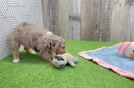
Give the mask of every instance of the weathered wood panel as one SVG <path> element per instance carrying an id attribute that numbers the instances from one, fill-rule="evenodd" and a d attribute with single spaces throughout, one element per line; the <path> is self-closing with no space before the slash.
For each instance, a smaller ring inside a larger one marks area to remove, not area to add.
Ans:
<path id="1" fill-rule="evenodd" d="M 80 19 L 78 17 L 76 21 L 76 19 L 73 20 L 73 18 L 70 18 L 69 22 L 70 32 L 71 39 L 75 40 L 78 39 L 76 40 L 80 39 Z"/>
<path id="2" fill-rule="evenodd" d="M 65 38 L 71 39 L 70 38 L 69 23 L 69 13 L 68 4 L 68 0 L 50 0 L 50 11 L 51 9 L 50 14 L 51 18 L 50 22 L 51 20 L 50 25 L 50 29 L 56 34 Z"/>
<path id="3" fill-rule="evenodd" d="M 81 1 L 82 0 L 69 0 L 69 26 L 71 39 L 80 39 L 80 7 L 81 3 L 80 5 Z"/>
<path id="4" fill-rule="evenodd" d="M 125 0 L 125 16 L 124 27 L 125 25 L 123 32 L 124 36 L 124 40 L 130 41 L 134 41 L 134 0 Z"/>
<path id="5" fill-rule="evenodd" d="M 112 21 L 111 32 L 111 40 L 115 40 L 128 41 L 134 41 L 134 0 L 114 0 L 114 5 L 112 17 Z"/>
<path id="6" fill-rule="evenodd" d="M 99 41 L 106 41 L 110 40 L 111 25 L 112 13 L 113 4 L 112 6 L 113 0 L 100 0 L 100 16 L 99 20 L 100 18 L 99 25 L 99 31 L 100 29 L 99 34 Z"/>
<path id="7" fill-rule="evenodd" d="M 81 35 L 81 39 L 90 40 L 106 41 L 108 41 L 110 39 L 111 23 L 112 4 L 112 0 L 82 0 L 81 7 L 81 29 L 80 33 Z"/>
<path id="8" fill-rule="evenodd" d="M 99 25 L 100 11 L 100 0 L 82 0 L 81 3 L 81 25 L 80 34 L 80 38 L 86 40 L 99 40 L 99 30 L 100 32 Z"/>
<path id="9" fill-rule="evenodd" d="M 42 6 L 43 20 L 43 24 L 45 28 L 50 29 L 50 0 L 42 0 Z"/>
<path id="10" fill-rule="evenodd" d="M 111 31 L 111 39 L 109 40 L 123 40 L 123 33 L 124 25 L 125 11 L 125 0 L 114 0 L 113 3 L 113 9 L 112 16 Z"/>
<path id="11" fill-rule="evenodd" d="M 50 12 L 49 10 L 50 15 L 49 13 L 50 17 L 49 23 L 50 25 L 50 31 L 54 32 L 55 34 L 55 30 L 54 29 L 57 25 L 56 26 L 56 21 L 59 19 L 57 18 L 58 12 L 58 0 L 49 0 L 49 4 Z M 56 28 L 56 30 L 57 30 L 57 29 Z"/>
<path id="12" fill-rule="evenodd" d="M 134 25 L 133 26 L 134 21 L 134 13 L 133 8 L 134 10 L 134 0 L 43 0 L 45 4 L 44 8 L 46 8 L 42 11 L 44 11 L 45 16 L 44 20 L 45 26 L 55 33 L 56 34 L 64 37 L 67 39 L 75 39 L 94 40 L 102 41 L 117 40 L 125 40 L 134 41 L 134 34 L 133 36 L 134 30 L 133 31 Z"/>

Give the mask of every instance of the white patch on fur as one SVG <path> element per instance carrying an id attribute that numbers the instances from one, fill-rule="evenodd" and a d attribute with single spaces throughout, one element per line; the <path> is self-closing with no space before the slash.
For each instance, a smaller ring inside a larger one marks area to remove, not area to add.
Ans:
<path id="1" fill-rule="evenodd" d="M 19 49 L 19 51 L 23 51 L 24 50 L 24 46 L 22 44 Z"/>
<path id="2" fill-rule="evenodd" d="M 13 63 L 17 63 L 21 60 L 19 59 L 15 59 L 14 58 Z"/>
<path id="3" fill-rule="evenodd" d="M 38 54 L 33 50 L 29 53 L 34 54 Z"/>
<path id="4" fill-rule="evenodd" d="M 45 34 L 50 35 L 52 34 L 52 32 L 48 32 Z"/>

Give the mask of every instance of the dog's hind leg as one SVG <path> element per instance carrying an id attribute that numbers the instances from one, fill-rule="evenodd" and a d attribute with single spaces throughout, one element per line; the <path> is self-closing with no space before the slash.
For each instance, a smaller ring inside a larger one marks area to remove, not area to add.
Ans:
<path id="1" fill-rule="evenodd" d="M 16 41 L 16 43 L 14 43 L 12 49 L 13 61 L 14 63 L 18 63 L 20 61 L 19 57 L 19 53 L 20 43 L 19 45 Z"/>

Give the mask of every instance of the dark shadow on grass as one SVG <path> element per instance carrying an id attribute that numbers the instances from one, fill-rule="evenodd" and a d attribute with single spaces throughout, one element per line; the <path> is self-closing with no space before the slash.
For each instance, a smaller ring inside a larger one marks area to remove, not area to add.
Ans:
<path id="1" fill-rule="evenodd" d="M 37 64 L 44 64 L 47 63 L 45 64 L 51 63 L 41 57 L 35 54 L 31 54 L 26 52 L 20 52 L 20 62 L 18 63 L 23 64 L 24 63 Z M 2 60 L 2 61 L 6 62 L 4 61 L 8 62 L 13 63 L 12 61 L 13 59 L 12 55 L 9 55 L 9 56 Z"/>
<path id="2" fill-rule="evenodd" d="M 20 52 L 20 62 L 17 64 L 38 64 L 47 65 L 47 66 L 52 68 L 56 70 L 63 71 L 67 68 L 74 68 L 76 67 L 71 67 L 71 66 L 67 64 L 67 65 L 64 66 L 66 67 L 58 67 L 54 66 L 51 62 L 49 62 L 41 57 L 35 54 L 31 54 L 23 51 L 24 52 Z M 6 62 L 14 64 L 12 61 L 13 59 L 12 55 L 9 56 L 1 61 Z"/>
<path id="3" fill-rule="evenodd" d="M 20 52 L 20 60 L 22 60 L 18 63 L 25 64 L 25 63 L 32 64 L 46 64 L 53 68 L 54 69 L 62 71 L 66 68 L 65 67 L 61 67 L 61 68 L 56 67 L 50 62 L 49 62 L 41 57 L 35 54 L 32 54 L 24 52 Z"/>
<path id="4" fill-rule="evenodd" d="M 41 64 L 50 63 L 48 61 L 39 56 L 35 54 L 32 54 L 24 52 L 20 52 L 20 57 L 21 63 L 28 63 L 37 64 Z"/>

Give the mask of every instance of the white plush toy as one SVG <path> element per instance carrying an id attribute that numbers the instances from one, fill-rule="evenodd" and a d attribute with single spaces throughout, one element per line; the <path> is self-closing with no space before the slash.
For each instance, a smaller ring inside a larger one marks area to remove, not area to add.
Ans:
<path id="1" fill-rule="evenodd" d="M 58 55 L 53 57 L 52 64 L 56 66 L 57 67 L 64 67 L 67 63 L 67 59 L 61 57 L 61 56 Z"/>
<path id="2" fill-rule="evenodd" d="M 63 67 L 67 64 L 72 65 L 70 66 L 74 67 L 76 62 L 78 62 L 78 59 L 70 54 L 69 53 L 65 53 L 63 54 L 57 55 L 54 57 L 53 58 L 52 63 L 57 67 Z"/>
<path id="3" fill-rule="evenodd" d="M 134 42 L 124 42 L 120 44 L 119 50 L 119 54 L 123 56 L 130 57 L 128 58 L 133 58 L 134 60 Z"/>

